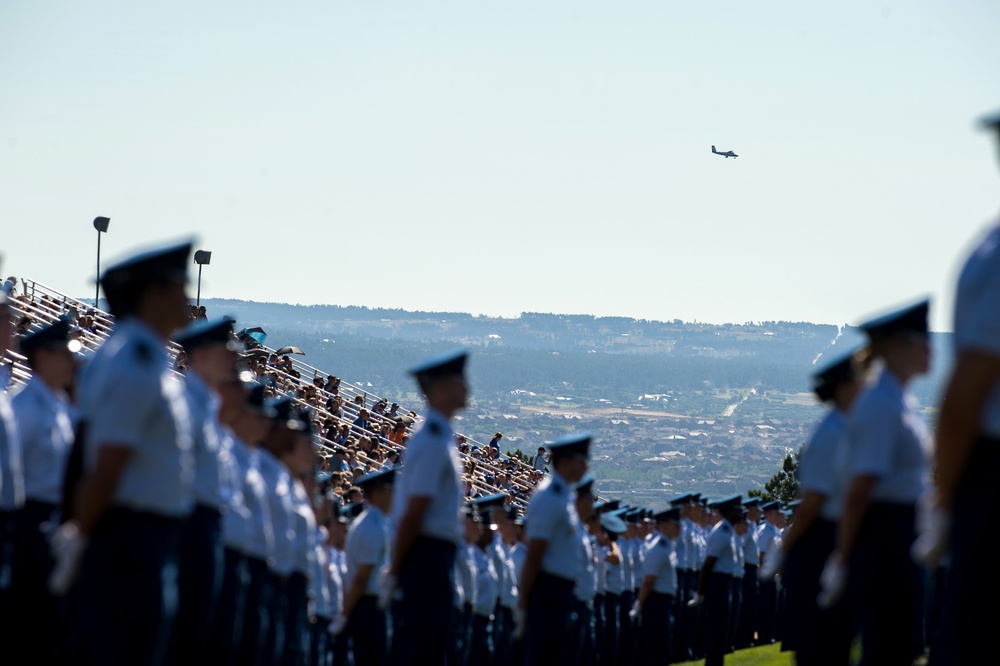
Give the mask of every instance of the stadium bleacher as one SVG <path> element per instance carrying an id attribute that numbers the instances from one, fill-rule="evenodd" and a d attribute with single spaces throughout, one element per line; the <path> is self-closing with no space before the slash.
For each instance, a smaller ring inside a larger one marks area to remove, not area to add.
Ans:
<path id="1" fill-rule="evenodd" d="M 257 379 L 268 385 L 270 392 L 290 395 L 299 404 L 312 410 L 317 434 L 317 471 L 325 471 L 337 451 L 351 452 L 352 467 L 360 467 L 365 474 L 386 465 L 389 456 L 403 453 L 407 436 L 423 421 L 421 415 L 402 406 L 397 417 L 376 413 L 369 402 L 381 394 L 344 381 L 328 382 L 333 376 L 291 355 L 278 355 L 276 350 L 244 337 L 248 347 L 243 361 Z M 17 318 L 30 317 L 32 331 L 67 315 L 74 319 L 84 355 L 94 352 L 109 336 L 114 326 L 114 318 L 105 311 L 34 280 L 20 279 L 20 289 L 14 288 L 12 304 L 17 311 Z M 500 492 L 508 493 L 513 504 L 524 507 L 534 485 L 534 469 L 511 455 L 488 460 L 488 447 L 470 436 L 463 435 L 466 445 L 460 451 L 469 498 Z M 31 374 L 24 356 L 18 353 L 16 338 L 4 370 L 13 385 L 25 383 Z M 352 470 L 342 477 L 333 474 L 328 483 L 340 495 L 347 491 L 356 475 Z M 405 426 L 405 434 L 400 442 L 392 442 L 389 436 L 399 422 Z M 179 345 L 171 344 L 171 353 L 176 363 L 183 366 L 183 352 Z M 334 430 L 341 431 L 346 425 L 351 438 L 343 442 L 334 441 Z M 363 409 L 371 416 L 366 429 L 354 424 Z M 342 400 L 342 415 L 335 414 L 328 408 L 338 395 Z M 511 474 L 511 490 L 502 489 L 500 480 L 506 472 Z"/>

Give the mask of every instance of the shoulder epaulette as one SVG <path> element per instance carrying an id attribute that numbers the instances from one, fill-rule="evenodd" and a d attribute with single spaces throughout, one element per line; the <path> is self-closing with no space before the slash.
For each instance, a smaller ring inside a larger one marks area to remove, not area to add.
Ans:
<path id="1" fill-rule="evenodd" d="M 438 423 L 431 421 L 433 422 L 428 423 L 428 429 L 431 434 L 435 435 L 439 435 L 443 432 L 441 427 Z"/>

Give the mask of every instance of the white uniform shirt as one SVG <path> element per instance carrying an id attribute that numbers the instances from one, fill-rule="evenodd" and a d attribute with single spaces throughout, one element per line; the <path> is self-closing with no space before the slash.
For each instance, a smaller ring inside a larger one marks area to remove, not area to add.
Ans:
<path id="1" fill-rule="evenodd" d="M 677 556 L 672 543 L 662 534 L 652 542 L 646 553 L 643 565 L 643 576 L 655 576 L 653 591 L 660 593 L 673 595 L 677 595 Z"/>
<path id="2" fill-rule="evenodd" d="M 718 558 L 712 571 L 716 573 L 735 575 L 737 568 L 737 552 L 736 534 L 731 524 L 723 518 L 714 526 L 709 534 L 706 545 L 706 557 L 713 557 Z"/>
<path id="3" fill-rule="evenodd" d="M 1000 274 L 1000 226 L 995 226 L 968 258 L 960 274 L 956 293 L 954 317 L 954 343 L 957 353 L 967 349 L 981 351 L 1000 358 Z M 985 404 L 980 423 L 983 434 L 1000 438 L 1000 386 L 994 386 Z"/>
<path id="4" fill-rule="evenodd" d="M 757 531 L 757 544 L 759 553 L 764 553 L 765 561 L 769 552 L 772 552 L 773 543 L 777 540 L 780 544 L 780 534 L 778 528 L 770 522 L 764 521 Z"/>
<path id="5" fill-rule="evenodd" d="M 344 590 L 343 579 L 346 574 L 345 569 L 345 559 L 343 551 L 331 546 L 325 546 L 327 566 L 326 570 L 328 577 L 328 582 L 331 605 L 331 617 L 335 617 L 343 612 L 343 602 Z"/>
<path id="6" fill-rule="evenodd" d="M 473 554 L 475 559 L 476 573 L 476 583 L 475 610 L 476 614 L 484 616 L 492 616 L 499 597 L 498 576 L 490 557 L 484 550 L 478 547 L 473 547 Z"/>
<path id="7" fill-rule="evenodd" d="M 82 371 L 79 384 L 80 418 L 87 424 L 84 454 L 86 471 L 93 471 L 100 448 L 106 445 L 129 448 L 132 453 L 120 476 L 111 505 L 171 517 L 181 517 L 190 514 L 194 504 L 193 480 L 194 464 L 190 426 L 191 418 L 183 384 L 171 371 L 163 340 L 145 324 L 134 318 L 119 323 L 110 337 L 98 350 Z"/>
<path id="8" fill-rule="evenodd" d="M 585 526 L 582 521 L 578 523 L 577 536 L 579 546 L 579 558 L 580 562 L 576 578 L 575 595 L 577 600 L 587 603 L 592 602 L 596 593 L 597 580 L 595 574 L 595 559 L 590 537 Z"/>
<path id="9" fill-rule="evenodd" d="M 456 603 L 460 606 L 467 603 L 474 609 L 476 600 L 476 579 L 475 546 L 466 543 L 458 548 L 456 555 L 456 591 L 460 591 L 461 595 L 456 595 Z"/>
<path id="10" fill-rule="evenodd" d="M 387 518 L 380 508 L 368 504 L 365 509 L 352 524 L 348 533 L 345 545 L 347 576 L 345 580 L 345 589 L 351 589 L 359 568 L 365 565 L 370 565 L 374 567 L 366 585 L 365 594 L 375 596 L 379 593 L 378 579 L 380 570 L 387 564 L 390 550 L 390 532 Z"/>
<path id="11" fill-rule="evenodd" d="M 22 390 L 10 401 L 16 418 L 21 447 L 25 498 L 57 505 L 62 504 L 62 484 L 66 466 L 74 436 L 70 405 L 64 392 L 55 393 L 37 375 L 32 377 Z"/>
<path id="12" fill-rule="evenodd" d="M 499 592 L 499 604 L 512 610 L 516 609 L 518 596 L 517 583 L 513 562 L 499 532 L 495 532 L 493 542 L 490 547 L 490 556 L 498 576 Z"/>
<path id="13" fill-rule="evenodd" d="M 891 372 L 883 370 L 877 380 L 857 398 L 848 423 L 849 476 L 871 475 L 877 478 L 871 497 L 872 502 L 909 505 L 915 504 L 924 493 L 929 481 L 929 458 L 931 454 L 930 438 L 925 424 L 915 411 L 911 400 Z"/>
<path id="14" fill-rule="evenodd" d="M 624 573 L 621 564 L 614 564 L 610 562 L 604 561 L 605 579 L 605 592 L 608 594 L 621 595 L 624 589 Z M 609 547 L 606 554 L 610 554 L 611 548 Z M 619 552 L 621 550 L 619 544 Z"/>
<path id="15" fill-rule="evenodd" d="M 292 482 L 293 523 L 294 539 L 292 545 L 293 570 L 308 577 L 314 569 L 313 559 L 315 555 L 316 524 L 314 511 L 312 505 L 301 481 L 293 478 Z"/>
<path id="16" fill-rule="evenodd" d="M 801 454 L 797 475 L 802 493 L 809 491 L 823 495 L 825 500 L 821 509 L 821 518 L 832 521 L 839 520 L 843 506 L 844 482 L 847 460 L 847 417 L 838 409 L 834 408 L 820 421 Z"/>
<path id="17" fill-rule="evenodd" d="M 548 545 L 543 553 L 541 571 L 565 579 L 574 580 L 578 561 L 576 543 L 577 525 L 579 521 L 575 506 L 576 492 L 557 474 L 552 474 L 539 484 L 529 503 L 525 517 L 526 535 L 528 542 L 535 539 L 546 541 Z"/>
<path id="18" fill-rule="evenodd" d="M 333 618 L 333 603 L 330 590 L 330 584 L 328 572 L 329 568 L 328 556 L 324 544 L 328 536 L 327 530 L 323 526 L 318 526 L 315 531 L 314 546 L 314 554 L 311 560 L 312 568 L 309 577 L 308 595 L 311 615 L 326 618 Z"/>
<path id="19" fill-rule="evenodd" d="M 743 564 L 747 564 L 755 566 L 759 565 L 759 546 L 757 534 L 757 526 L 748 522 L 747 530 L 741 539 L 742 543 L 742 552 Z"/>
<path id="20" fill-rule="evenodd" d="M 6 393 L 0 392 L 0 510 L 12 511 L 24 505 L 24 481 L 21 460 L 21 446 L 15 417 L 11 407 L 9 398 Z"/>
<path id="21" fill-rule="evenodd" d="M 258 452 L 234 437 L 230 450 L 234 463 L 237 468 L 241 502 L 232 504 L 234 509 L 223 514 L 222 524 L 224 544 L 258 560 L 273 561 L 274 553 L 274 535 L 266 484 L 260 473 Z"/>
<path id="22" fill-rule="evenodd" d="M 515 583 L 519 585 L 526 557 L 527 551 L 526 547 L 522 542 L 518 542 L 510 547 L 509 554 L 514 568 L 515 576 Z"/>
<path id="23" fill-rule="evenodd" d="M 292 545 L 295 539 L 294 526 L 294 517 L 295 511 L 292 500 L 291 477 L 286 467 L 268 451 L 261 448 L 258 452 L 261 476 L 267 488 L 266 498 L 268 502 L 269 514 L 273 528 L 274 539 L 272 565 L 273 572 L 285 577 L 292 572 L 294 565 Z"/>
<path id="24" fill-rule="evenodd" d="M 425 514 L 420 533 L 423 536 L 461 543 L 464 522 L 459 520 L 459 512 L 462 500 L 462 469 L 455 442 L 455 436 L 449 421 L 437 411 L 430 409 L 424 424 L 411 438 L 403 455 L 403 464 L 397 473 L 393 498 L 393 520 L 398 525 L 402 518 L 411 497 L 428 497 L 432 499 Z"/>
<path id="25" fill-rule="evenodd" d="M 185 376 L 186 395 L 191 415 L 191 426 L 195 466 L 194 483 L 194 491 L 196 502 L 210 508 L 221 509 L 222 505 L 220 488 L 221 482 L 219 458 L 220 452 L 220 445 L 216 428 L 219 399 L 196 372 L 190 370 Z"/>

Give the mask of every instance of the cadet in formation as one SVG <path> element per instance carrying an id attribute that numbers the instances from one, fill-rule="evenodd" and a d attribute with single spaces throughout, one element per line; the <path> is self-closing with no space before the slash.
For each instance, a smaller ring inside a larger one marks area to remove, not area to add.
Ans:
<path id="1" fill-rule="evenodd" d="M 461 538 L 459 516 L 462 497 L 462 473 L 451 418 L 466 406 L 469 392 L 464 373 L 467 353 L 455 352 L 429 361 L 411 370 L 427 402 L 426 421 L 409 441 L 394 495 L 393 520 L 397 529 L 390 567 L 380 592 L 380 603 L 387 609 L 393 598 L 398 584 L 401 597 L 397 605 L 399 616 L 399 649 L 393 650 L 394 661 L 401 663 L 444 664 L 455 636 L 451 620 L 454 603 L 453 575 L 456 551 Z"/>
<path id="2" fill-rule="evenodd" d="M 574 608 L 573 590 L 580 558 L 577 538 L 579 518 L 576 511 L 574 484 L 580 481 L 587 470 L 590 440 L 589 432 L 565 437 L 548 444 L 553 473 L 538 486 L 529 503 L 525 517 L 527 553 L 521 579 L 517 622 L 525 636 L 525 662 L 528 666 L 564 663 L 572 656 L 572 650 L 567 650 L 573 635 L 571 620 Z"/>
<path id="3" fill-rule="evenodd" d="M 858 397 L 847 426 L 848 457 L 846 494 L 838 532 L 837 552 L 832 555 L 824 574 L 823 605 L 832 604 L 845 588 L 862 636 L 862 664 L 910 664 L 922 650 L 923 573 L 909 553 L 916 537 L 916 505 L 928 488 L 930 441 L 926 427 L 915 412 L 907 388 L 911 381 L 929 370 L 928 301 L 924 300 L 860 325 L 867 335 L 873 356 L 882 363 L 876 378 Z"/>

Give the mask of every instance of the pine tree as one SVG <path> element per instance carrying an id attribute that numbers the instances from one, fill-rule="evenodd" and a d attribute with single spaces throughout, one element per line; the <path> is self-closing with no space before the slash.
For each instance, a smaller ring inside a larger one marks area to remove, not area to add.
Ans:
<path id="1" fill-rule="evenodd" d="M 747 494 L 751 497 L 759 497 L 764 501 L 777 500 L 786 503 L 797 498 L 798 494 L 798 487 L 797 472 L 801 448 L 794 454 L 788 453 L 783 461 L 781 470 L 766 483 L 763 490 L 753 489 L 749 490 Z"/>

